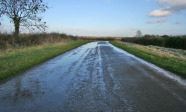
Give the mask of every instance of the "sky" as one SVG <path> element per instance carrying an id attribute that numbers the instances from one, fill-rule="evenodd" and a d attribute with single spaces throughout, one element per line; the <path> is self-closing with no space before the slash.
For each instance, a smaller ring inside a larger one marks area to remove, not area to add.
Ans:
<path id="1" fill-rule="evenodd" d="M 47 32 L 51 32 L 64 33 L 73 35 L 84 36 L 103 36 L 128 37 L 132 37 L 136 35 L 137 30 L 141 31 L 143 35 L 147 34 L 160 35 L 186 35 L 186 0 L 45 0 L 48 4 L 49 8 L 45 13 L 41 15 L 48 26 Z M 13 30 L 13 26 L 6 17 L 1 26 L 4 30 L 9 29 L 9 31 Z M 24 29 L 21 30 L 24 32 Z"/>

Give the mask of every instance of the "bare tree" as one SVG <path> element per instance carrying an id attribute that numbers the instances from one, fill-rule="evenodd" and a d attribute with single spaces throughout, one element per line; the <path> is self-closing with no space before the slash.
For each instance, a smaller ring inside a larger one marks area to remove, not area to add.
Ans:
<path id="1" fill-rule="evenodd" d="M 26 27 L 32 30 L 36 29 L 36 28 L 44 31 L 46 27 L 46 22 L 41 22 L 42 18 L 37 16 L 39 15 L 37 14 L 44 13 L 48 7 L 46 3 L 43 3 L 43 0 L 0 0 L 0 17 L 2 17 L 4 15 L 11 19 L 9 20 L 14 23 L 15 30 L 14 35 L 17 38 L 19 38 L 19 32 L 20 26 Z"/>
<path id="2" fill-rule="evenodd" d="M 136 37 L 142 37 L 142 33 L 139 29 L 136 33 Z"/>

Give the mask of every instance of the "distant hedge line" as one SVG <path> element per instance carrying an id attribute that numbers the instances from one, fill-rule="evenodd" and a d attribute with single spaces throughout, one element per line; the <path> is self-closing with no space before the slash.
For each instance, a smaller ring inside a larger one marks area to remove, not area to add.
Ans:
<path id="1" fill-rule="evenodd" d="M 160 36 L 162 37 L 158 36 L 146 35 L 144 37 L 140 37 L 126 38 L 122 38 L 121 41 L 134 43 L 138 44 L 147 45 L 152 45 L 164 47 L 171 48 L 181 49 L 185 49 L 186 51 L 186 36 L 173 36 L 175 37 L 171 36 L 173 37 L 167 36 Z"/>
<path id="2" fill-rule="evenodd" d="M 99 41 L 111 41 L 120 40 L 114 37 L 109 37 L 107 38 L 103 37 L 99 37 L 89 38 L 85 38 L 81 37 L 82 40 L 86 40 Z"/>
<path id="3" fill-rule="evenodd" d="M 6 49 L 10 48 L 23 47 L 37 45 L 48 44 L 53 43 L 60 42 L 68 40 L 77 40 L 78 38 L 74 36 L 70 36 L 65 34 L 53 33 L 44 33 L 40 34 L 24 34 L 20 35 L 20 39 L 18 40 L 15 39 L 13 35 L 7 34 L 0 34 L 0 49 Z"/>

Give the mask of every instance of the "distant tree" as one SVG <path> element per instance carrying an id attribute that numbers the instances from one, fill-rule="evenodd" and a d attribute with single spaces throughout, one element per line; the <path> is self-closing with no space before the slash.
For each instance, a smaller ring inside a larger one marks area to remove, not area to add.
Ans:
<path id="1" fill-rule="evenodd" d="M 167 35 L 163 35 L 162 38 L 169 38 L 169 36 Z"/>
<path id="2" fill-rule="evenodd" d="M 139 29 L 136 33 L 136 37 L 142 37 L 142 33 Z"/>
<path id="3" fill-rule="evenodd" d="M 33 30 L 36 28 L 44 31 L 46 27 L 46 22 L 41 22 L 42 18 L 37 16 L 39 15 L 37 14 L 44 13 L 48 7 L 46 3 L 43 3 L 43 0 L 0 0 L 0 17 L 2 17 L 4 15 L 11 19 L 9 20 L 14 23 L 15 30 L 14 35 L 17 38 L 19 38 L 19 32 L 20 26 L 26 27 Z"/>

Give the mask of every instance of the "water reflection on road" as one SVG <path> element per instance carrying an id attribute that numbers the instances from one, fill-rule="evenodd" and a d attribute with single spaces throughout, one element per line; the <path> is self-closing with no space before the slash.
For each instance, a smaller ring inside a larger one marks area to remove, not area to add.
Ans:
<path id="1" fill-rule="evenodd" d="M 45 112 L 58 111 L 89 111 L 94 112 L 103 111 L 107 112 L 118 111 L 127 111 L 131 112 L 140 111 L 146 112 L 153 111 L 172 111 L 183 112 L 186 108 L 186 87 L 164 76 L 163 73 L 157 72 L 150 67 L 131 56 L 123 52 L 119 52 L 118 50 L 107 42 L 92 42 L 57 57 L 37 66 L 14 78 L 0 85 L 0 112 L 30 112 L 41 111 Z"/>

